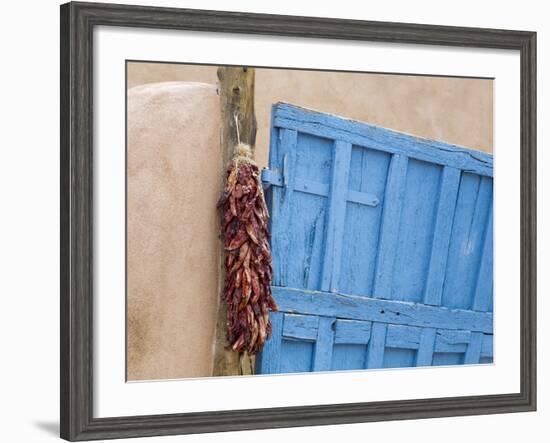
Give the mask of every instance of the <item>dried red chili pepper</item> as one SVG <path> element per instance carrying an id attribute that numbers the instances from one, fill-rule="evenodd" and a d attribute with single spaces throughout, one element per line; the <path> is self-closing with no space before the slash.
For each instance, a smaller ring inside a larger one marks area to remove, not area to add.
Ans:
<path id="1" fill-rule="evenodd" d="M 269 244 L 268 213 L 261 184 L 259 168 L 252 159 L 250 146 L 241 143 L 236 147 L 233 159 L 228 166 L 226 185 L 218 202 L 218 207 L 221 211 L 222 232 L 225 252 L 225 283 L 222 298 L 227 305 L 227 338 L 230 348 L 238 352 L 246 351 L 252 355 L 261 351 L 264 343 L 271 336 L 271 323 L 269 319 L 269 310 L 277 312 L 277 306 L 271 292 L 272 264 L 271 253 Z"/>

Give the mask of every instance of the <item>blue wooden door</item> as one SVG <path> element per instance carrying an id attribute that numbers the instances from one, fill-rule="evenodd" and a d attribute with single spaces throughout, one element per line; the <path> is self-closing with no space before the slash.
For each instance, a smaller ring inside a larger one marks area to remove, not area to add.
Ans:
<path id="1" fill-rule="evenodd" d="M 280 103 L 273 107 L 269 167 L 263 174 L 271 216 L 272 247 L 274 267 L 273 293 L 281 312 L 272 314 L 273 334 L 256 364 L 258 373 L 279 373 L 480 363 L 491 363 L 493 354 L 492 227 L 492 155 L 474 151 Z"/>

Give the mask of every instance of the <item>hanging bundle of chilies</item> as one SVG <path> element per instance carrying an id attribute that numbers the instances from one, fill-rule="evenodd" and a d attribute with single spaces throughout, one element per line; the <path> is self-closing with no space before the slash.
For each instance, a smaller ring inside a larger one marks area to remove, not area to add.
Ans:
<path id="1" fill-rule="evenodd" d="M 277 311 L 277 307 L 271 293 L 272 265 L 271 253 L 269 244 L 268 213 L 261 184 L 259 168 L 252 159 L 251 147 L 240 142 L 235 149 L 233 158 L 227 168 L 227 179 L 225 188 L 217 205 L 222 210 L 222 231 L 225 253 L 225 282 L 223 299 L 227 304 L 227 339 L 232 350 L 239 352 L 247 351 L 251 356 L 261 351 L 264 343 L 271 336 L 271 323 L 269 319 L 269 310 Z"/>

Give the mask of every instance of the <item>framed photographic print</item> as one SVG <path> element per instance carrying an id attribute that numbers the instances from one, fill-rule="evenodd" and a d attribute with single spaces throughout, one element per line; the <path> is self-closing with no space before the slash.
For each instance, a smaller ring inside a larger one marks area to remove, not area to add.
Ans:
<path id="1" fill-rule="evenodd" d="M 536 409 L 536 36 L 533 32 L 70 2 L 61 7 L 61 437 L 70 441 L 528 411 Z"/>

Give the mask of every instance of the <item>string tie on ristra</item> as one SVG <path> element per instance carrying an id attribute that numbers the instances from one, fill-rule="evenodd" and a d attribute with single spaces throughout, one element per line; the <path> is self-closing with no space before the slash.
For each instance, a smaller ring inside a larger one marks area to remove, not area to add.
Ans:
<path id="1" fill-rule="evenodd" d="M 240 132 L 239 127 L 238 114 L 236 113 L 234 113 L 234 117 L 236 130 L 237 140 L 238 145 L 240 145 Z"/>
<path id="2" fill-rule="evenodd" d="M 238 115 L 234 113 L 237 140 L 232 159 L 226 169 L 226 183 L 218 204 L 222 216 L 221 225 L 224 248 L 224 257 L 225 279 L 222 301 L 227 304 L 227 340 L 230 348 L 237 352 L 248 352 L 251 356 L 261 351 L 265 341 L 269 339 L 272 328 L 269 316 L 269 311 L 277 311 L 277 306 L 271 292 L 272 270 L 272 260 L 269 242 L 268 219 L 268 212 L 260 179 L 260 171 L 253 159 L 252 149 L 249 145 L 241 142 Z"/>

